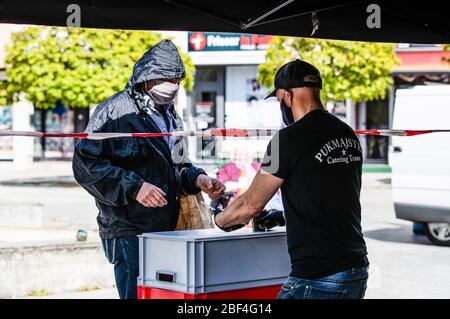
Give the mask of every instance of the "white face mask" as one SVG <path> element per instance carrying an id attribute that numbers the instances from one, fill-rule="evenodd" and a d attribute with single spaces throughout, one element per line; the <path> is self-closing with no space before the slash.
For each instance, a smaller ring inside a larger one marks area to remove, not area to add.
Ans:
<path id="1" fill-rule="evenodd" d="M 156 80 L 156 84 L 147 92 L 148 94 L 156 104 L 163 105 L 168 104 L 173 102 L 178 92 L 179 88 L 179 84 L 176 84 L 169 82 L 158 80 Z"/>

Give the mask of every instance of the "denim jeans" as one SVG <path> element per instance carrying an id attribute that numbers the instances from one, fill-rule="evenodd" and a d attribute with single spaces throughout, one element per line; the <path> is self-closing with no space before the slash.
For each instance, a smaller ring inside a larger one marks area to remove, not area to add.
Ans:
<path id="1" fill-rule="evenodd" d="M 138 237 L 129 236 L 110 239 L 102 239 L 102 243 L 105 254 L 109 262 L 114 265 L 114 271 L 117 290 L 121 299 L 137 299 L 137 278 L 139 274 L 139 242 Z"/>
<path id="2" fill-rule="evenodd" d="M 317 279 L 311 280 L 302 279 L 294 277 L 289 277 L 283 285 L 277 299 L 363 299 L 367 287 L 368 273 L 368 267 L 363 267 L 361 268 L 354 268 L 325 277 Z"/>

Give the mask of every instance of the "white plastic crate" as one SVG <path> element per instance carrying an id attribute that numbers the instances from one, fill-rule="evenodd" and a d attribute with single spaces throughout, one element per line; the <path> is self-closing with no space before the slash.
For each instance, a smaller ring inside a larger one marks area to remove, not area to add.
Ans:
<path id="1" fill-rule="evenodd" d="M 286 236 L 284 228 L 265 232 L 254 232 L 247 227 L 237 231 L 226 233 L 218 229 L 148 233 L 139 236 L 140 249 L 138 286 L 164 289 L 193 294 L 216 292 L 276 285 L 284 282 L 290 271 L 290 261 L 287 249 Z"/>

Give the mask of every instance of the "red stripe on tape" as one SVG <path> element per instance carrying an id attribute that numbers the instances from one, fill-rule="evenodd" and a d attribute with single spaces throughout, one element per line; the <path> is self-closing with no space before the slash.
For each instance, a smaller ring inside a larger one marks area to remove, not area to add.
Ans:
<path id="1" fill-rule="evenodd" d="M 88 133 L 43 133 L 42 137 L 62 137 L 79 138 L 88 138 Z"/>
<path id="2" fill-rule="evenodd" d="M 245 129 L 211 129 L 211 135 L 214 136 L 223 136 L 242 137 L 248 137 L 249 135 L 249 130 Z"/>
<path id="3" fill-rule="evenodd" d="M 406 136 L 412 136 L 426 134 L 431 133 L 434 131 L 432 130 L 405 130 L 406 134 Z"/>
<path id="4" fill-rule="evenodd" d="M 156 133 L 152 132 L 144 133 L 67 133 L 46 133 L 36 132 L 14 131 L 0 131 L 0 137 L 5 136 L 18 136 L 41 137 L 54 137 L 69 138 L 92 139 L 105 139 L 119 137 L 150 137 L 173 136 L 212 136 L 235 137 L 250 137 L 251 134 L 258 134 L 263 133 L 262 136 L 267 136 L 266 134 L 270 131 L 269 135 L 275 132 L 277 130 L 257 129 L 220 129 L 212 129 L 204 131 L 186 131 L 170 133 Z M 413 136 L 432 133 L 450 133 L 450 130 L 445 129 L 431 130 L 409 130 L 372 129 L 368 130 L 356 130 L 355 133 L 359 135 L 397 136 Z"/>
<path id="5" fill-rule="evenodd" d="M 380 135 L 380 131 L 378 130 L 358 130 L 354 132 L 357 134 L 360 135 Z"/>
<path id="6" fill-rule="evenodd" d="M 155 137 L 168 136 L 172 136 L 172 134 L 170 133 L 131 133 L 131 136 L 134 137 Z"/>

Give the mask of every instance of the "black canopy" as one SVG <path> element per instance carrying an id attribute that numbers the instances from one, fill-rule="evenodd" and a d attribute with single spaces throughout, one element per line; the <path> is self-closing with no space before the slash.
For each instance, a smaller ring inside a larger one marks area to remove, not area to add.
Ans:
<path id="1" fill-rule="evenodd" d="M 81 27 L 131 29 L 232 32 L 310 37 L 315 26 L 319 26 L 312 36 L 319 38 L 384 42 L 435 43 L 450 43 L 450 21 L 445 1 L 430 0 L 421 2 L 399 0 L 375 1 L 295 0 L 243 0 L 239 1 L 223 0 L 152 0 L 148 1 L 88 0 L 49 0 L 45 1 L 29 0 L 0 0 L 0 22 L 52 25 L 65 26 L 69 14 L 66 7 L 73 2 L 81 7 Z M 372 12 L 367 12 L 368 5 L 374 2 L 381 8 L 381 28 L 368 28 L 367 19 Z"/>

